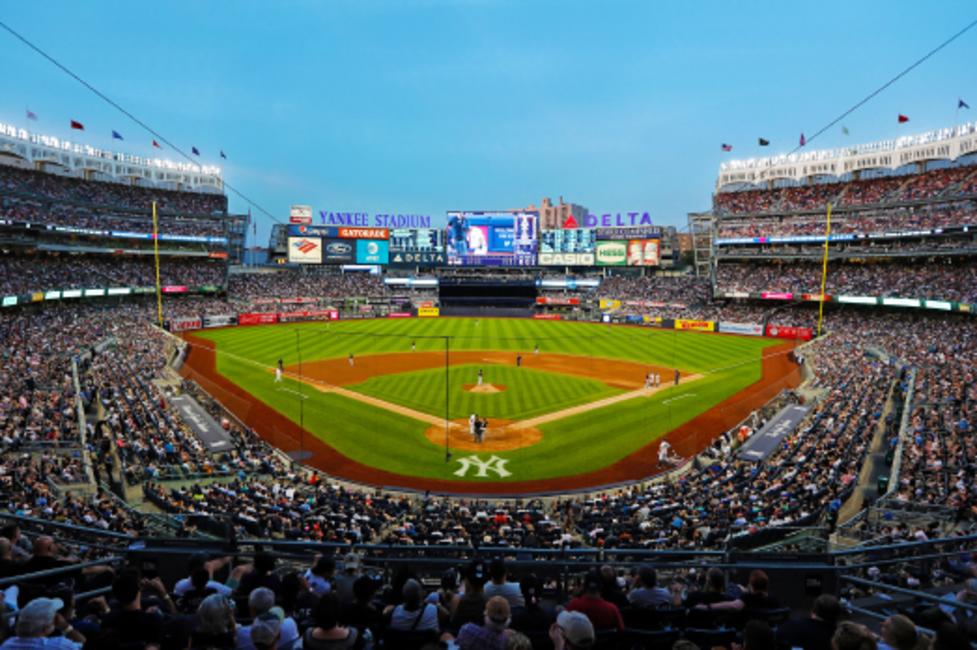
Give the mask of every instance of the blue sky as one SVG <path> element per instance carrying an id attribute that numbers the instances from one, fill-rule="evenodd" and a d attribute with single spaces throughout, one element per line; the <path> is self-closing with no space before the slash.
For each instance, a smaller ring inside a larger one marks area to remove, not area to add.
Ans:
<path id="1" fill-rule="evenodd" d="M 472 0 L 369 0 L 239 2 L 5 2 L 0 17 L 174 142 L 202 149 L 202 161 L 223 165 L 227 180 L 283 220 L 291 203 L 308 203 L 317 210 L 427 214 L 442 223 L 446 209 L 519 208 L 547 196 L 580 202 L 595 212 L 650 211 L 657 222 L 684 226 L 687 212 L 707 209 L 721 160 L 792 150 L 801 132 L 811 133 L 976 17 L 973 2 L 708 2 Z M 0 57 L 5 75 L 0 121 L 109 147 L 112 128 L 127 137 L 114 148 L 151 156 L 150 136 L 7 34 L 0 31 Z M 837 128 L 812 143 L 816 148 L 874 140 L 953 124 L 958 95 L 976 108 L 959 113 L 959 121 L 977 118 L 977 32 L 976 28 L 846 120 L 847 138 Z M 70 118 L 86 123 L 83 139 L 67 127 Z M 259 241 L 266 241 L 269 219 L 258 215 Z M 248 205 L 231 195 L 231 210 L 245 211 Z M 28 124 L 23 110 L 29 106 L 41 119 Z M 773 141 L 768 151 L 756 146 L 758 135 Z M 895 124 L 899 112 L 911 116 L 909 125 Z M 722 141 L 734 145 L 732 155 L 720 152 Z"/>

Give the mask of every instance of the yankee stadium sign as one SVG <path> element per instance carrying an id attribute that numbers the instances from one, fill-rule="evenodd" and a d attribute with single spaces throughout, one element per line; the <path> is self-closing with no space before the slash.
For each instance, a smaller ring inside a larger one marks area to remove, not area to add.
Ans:
<path id="1" fill-rule="evenodd" d="M 365 212 L 338 212 L 320 211 L 321 225 L 348 226 L 370 226 L 382 228 L 430 228 L 431 217 L 427 215 L 376 213 L 372 214 Z"/>

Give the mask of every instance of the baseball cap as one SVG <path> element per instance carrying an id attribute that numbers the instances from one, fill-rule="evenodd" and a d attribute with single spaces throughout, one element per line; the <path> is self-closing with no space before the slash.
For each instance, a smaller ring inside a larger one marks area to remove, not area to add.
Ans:
<path id="1" fill-rule="evenodd" d="M 357 570 L 360 568 L 361 564 L 359 556 L 355 553 L 349 553 L 344 557 L 344 561 L 343 565 L 345 570 Z"/>
<path id="2" fill-rule="evenodd" d="M 466 572 L 466 577 L 473 582 L 484 582 L 486 573 L 484 562 L 480 560 L 476 560 L 469 565 Z"/>
<path id="3" fill-rule="evenodd" d="M 557 624 L 561 629 L 567 640 L 574 646 L 584 648 L 590 647 L 595 642 L 595 636 L 594 627 L 586 615 L 580 612 L 570 611 L 562 611 L 557 618 Z"/>
<path id="4" fill-rule="evenodd" d="M 62 600 L 41 597 L 30 601 L 19 613 L 16 626 L 17 634 L 21 636 L 39 636 L 46 628 L 54 623 L 57 612 L 63 608 L 64 604 Z"/>
<path id="5" fill-rule="evenodd" d="M 281 628 L 281 622 L 275 617 L 263 617 L 253 623 L 250 632 L 251 638 L 253 645 L 272 645 L 279 636 Z"/>

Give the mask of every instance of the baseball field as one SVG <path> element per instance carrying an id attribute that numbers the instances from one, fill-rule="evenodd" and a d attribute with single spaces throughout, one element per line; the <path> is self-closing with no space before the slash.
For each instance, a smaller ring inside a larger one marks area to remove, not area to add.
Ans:
<path id="1" fill-rule="evenodd" d="M 333 475 L 384 486 L 458 492 L 519 493 L 584 488 L 643 478 L 666 469 L 658 465 L 657 446 L 666 435 L 677 456 L 690 456 L 785 387 L 798 384 L 799 373 L 786 354 L 793 344 L 764 338 L 561 321 L 442 318 L 316 322 L 203 330 L 184 336 L 191 345 L 184 371 L 270 442 Z M 488 424 L 480 441 L 473 437 L 468 419 L 475 413 Z M 284 371 L 279 382 L 274 373 L 280 359 Z"/>

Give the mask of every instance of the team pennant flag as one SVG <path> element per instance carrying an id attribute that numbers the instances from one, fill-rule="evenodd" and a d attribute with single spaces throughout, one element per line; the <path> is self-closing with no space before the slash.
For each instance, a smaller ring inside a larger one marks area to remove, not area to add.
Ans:
<path id="1" fill-rule="evenodd" d="M 732 145 L 731 145 L 724 143 L 721 146 L 722 151 L 727 152 L 731 152 L 732 150 Z"/>
<path id="2" fill-rule="evenodd" d="M 905 115 L 901 114 L 899 114 L 897 119 L 898 123 L 905 123 L 909 121 L 909 117 Z"/>
<path id="3" fill-rule="evenodd" d="M 112 134 L 113 139 L 124 140 L 123 136 L 118 132 L 114 130 L 113 129 Z"/>
<path id="4" fill-rule="evenodd" d="M 70 128 L 73 129 L 80 130 L 84 130 L 84 128 L 83 124 L 75 120 L 71 120 L 70 123 Z"/>
<path id="5" fill-rule="evenodd" d="M 27 119 L 32 121 L 36 121 L 39 119 L 38 118 L 37 114 L 28 109 L 26 109 L 26 115 Z"/>
<path id="6" fill-rule="evenodd" d="M 764 138 L 760 137 L 759 139 L 758 137 L 758 145 L 762 147 L 769 146 L 770 142 L 770 141 Z"/>
<path id="7" fill-rule="evenodd" d="M 227 157 L 224 151 L 222 150 L 220 150 L 220 157 L 223 159 L 227 159 Z"/>
<path id="8" fill-rule="evenodd" d="M 958 99 L 958 109 L 962 108 L 967 109 L 971 108 L 970 107 L 963 99 Z"/>
<path id="9" fill-rule="evenodd" d="M 155 148 L 161 149 L 162 148 L 160 144 L 154 139 L 152 141 L 152 146 Z"/>
<path id="10" fill-rule="evenodd" d="M 842 126 L 842 134 L 846 136 L 849 135 L 849 131 L 847 127 L 846 126 Z"/>
<path id="11" fill-rule="evenodd" d="M 199 150 L 198 150 L 195 146 L 191 148 L 192 153 L 195 155 L 199 156 L 200 154 Z"/>
<path id="12" fill-rule="evenodd" d="M 803 147 L 804 146 L 806 145 L 806 141 L 805 137 L 803 133 L 801 133 L 799 140 L 799 146 Z"/>

